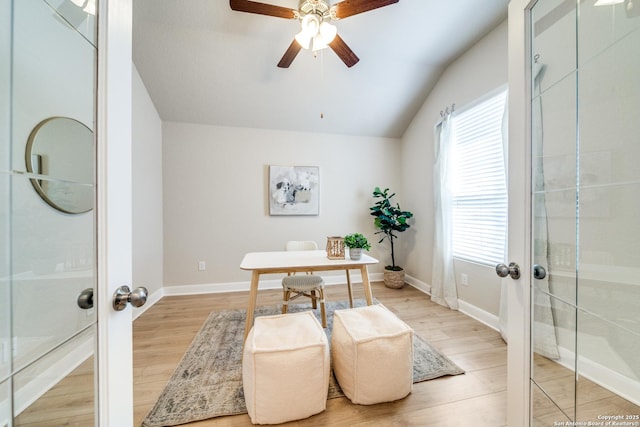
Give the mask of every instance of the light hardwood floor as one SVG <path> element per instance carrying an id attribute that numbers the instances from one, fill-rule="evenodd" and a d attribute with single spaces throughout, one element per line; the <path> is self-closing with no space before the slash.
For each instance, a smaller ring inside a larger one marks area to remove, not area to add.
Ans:
<path id="1" fill-rule="evenodd" d="M 408 397 L 396 402 L 367 406 L 353 405 L 345 398 L 330 399 L 324 412 L 307 419 L 285 424 L 289 426 L 411 426 L 477 426 L 498 427 L 506 425 L 506 346 L 497 332 L 458 312 L 447 309 L 432 303 L 428 296 L 409 286 L 399 290 L 385 288 L 382 283 L 373 283 L 373 295 L 413 328 L 420 335 L 466 371 L 463 375 L 449 376 L 415 384 L 413 391 Z M 134 425 L 138 427 L 157 399 L 191 341 L 211 311 L 247 307 L 248 292 L 176 297 L 165 297 L 134 322 Z M 251 426 L 250 418 L 246 415 L 223 417 L 190 424 L 189 427 L 227 426 Z M 281 301 L 281 291 L 259 291 L 258 305 L 274 305 Z M 348 299 L 345 286 L 329 286 L 326 290 L 326 298 L 332 300 Z M 354 297 L 363 298 L 360 284 L 354 284 Z"/>

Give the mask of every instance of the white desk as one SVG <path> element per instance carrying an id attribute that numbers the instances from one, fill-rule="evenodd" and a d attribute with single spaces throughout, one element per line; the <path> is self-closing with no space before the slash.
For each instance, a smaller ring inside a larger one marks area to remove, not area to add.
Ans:
<path id="1" fill-rule="evenodd" d="M 346 270 L 350 298 L 352 298 L 349 274 L 349 269 L 356 269 L 360 271 L 362 278 L 365 297 L 368 305 L 372 305 L 372 292 L 368 276 L 367 265 L 377 264 L 378 260 L 365 254 L 358 260 L 352 260 L 348 258 L 337 260 L 328 259 L 325 250 L 315 251 L 293 251 L 259 252 L 247 253 L 240 264 L 240 269 L 252 271 L 252 275 L 245 330 L 245 340 L 253 323 L 260 274 L 319 271 Z"/>

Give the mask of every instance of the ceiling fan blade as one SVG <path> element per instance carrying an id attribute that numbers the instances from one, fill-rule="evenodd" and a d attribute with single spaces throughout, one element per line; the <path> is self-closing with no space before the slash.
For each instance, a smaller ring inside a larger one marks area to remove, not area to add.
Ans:
<path id="1" fill-rule="evenodd" d="M 296 11 L 295 10 L 279 6 L 252 1 L 244 0 L 230 0 L 230 6 L 232 10 L 251 13 L 283 18 L 288 19 L 294 19 Z"/>
<path id="2" fill-rule="evenodd" d="M 293 41 L 277 65 L 280 68 L 288 68 L 291 64 L 299 52 L 302 48 L 300 44 L 294 39 Z"/>
<path id="3" fill-rule="evenodd" d="M 400 0 L 345 0 L 334 5 L 336 9 L 336 17 L 340 19 L 372 10 L 393 4 L 398 3 Z"/>
<path id="4" fill-rule="evenodd" d="M 336 37 L 328 44 L 331 48 L 345 64 L 347 67 L 351 67 L 357 63 L 360 60 L 339 35 L 334 36 Z"/>

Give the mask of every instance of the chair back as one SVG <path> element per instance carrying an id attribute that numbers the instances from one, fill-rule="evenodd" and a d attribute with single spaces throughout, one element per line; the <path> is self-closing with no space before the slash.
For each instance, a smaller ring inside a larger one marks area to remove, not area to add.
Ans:
<path id="1" fill-rule="evenodd" d="M 285 246 L 285 250 L 288 251 L 313 250 L 317 250 L 318 249 L 317 245 L 315 241 L 288 241 Z"/>

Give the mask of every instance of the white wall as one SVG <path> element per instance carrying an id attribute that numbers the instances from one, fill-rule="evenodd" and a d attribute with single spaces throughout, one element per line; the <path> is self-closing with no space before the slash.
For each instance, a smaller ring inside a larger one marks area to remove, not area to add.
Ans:
<path id="1" fill-rule="evenodd" d="M 400 141 L 396 139 L 377 138 L 225 127 L 165 122 L 163 128 L 164 250 L 164 286 L 199 284 L 221 285 L 239 282 L 249 282 L 251 273 L 238 269 L 245 252 L 282 250 L 287 240 L 315 240 L 322 249 L 326 245 L 326 236 L 343 235 L 352 232 L 362 232 L 372 243 L 371 255 L 380 258 L 383 265 L 390 255 L 377 241 L 369 208 L 373 203 L 372 192 L 375 186 L 398 188 L 400 184 Z M 320 216 L 269 216 L 267 190 L 269 165 L 320 166 Z M 206 271 L 198 271 L 198 261 L 206 261 Z M 371 271 L 382 271 L 382 266 L 376 266 Z"/>
<path id="2" fill-rule="evenodd" d="M 133 69 L 132 132 L 133 191 L 133 287 L 145 286 L 151 294 L 161 289 L 163 285 L 163 217 L 162 162 L 162 122 L 134 65 Z"/>
<path id="3" fill-rule="evenodd" d="M 402 138 L 402 148 L 401 161 L 403 208 L 412 210 L 415 214 L 414 239 L 399 238 L 406 256 L 405 267 L 407 274 L 425 283 L 431 283 L 433 247 L 433 198 L 434 128 L 440 119 L 440 111 L 455 103 L 458 107 L 462 107 L 491 91 L 507 83 L 507 25 L 506 20 L 487 35 L 446 69 Z M 485 311 L 497 316 L 499 311 L 500 283 L 492 268 L 460 261 L 455 261 L 456 281 L 460 284 L 460 274 L 464 273 L 469 276 L 469 286 L 458 285 L 459 298 Z"/>

